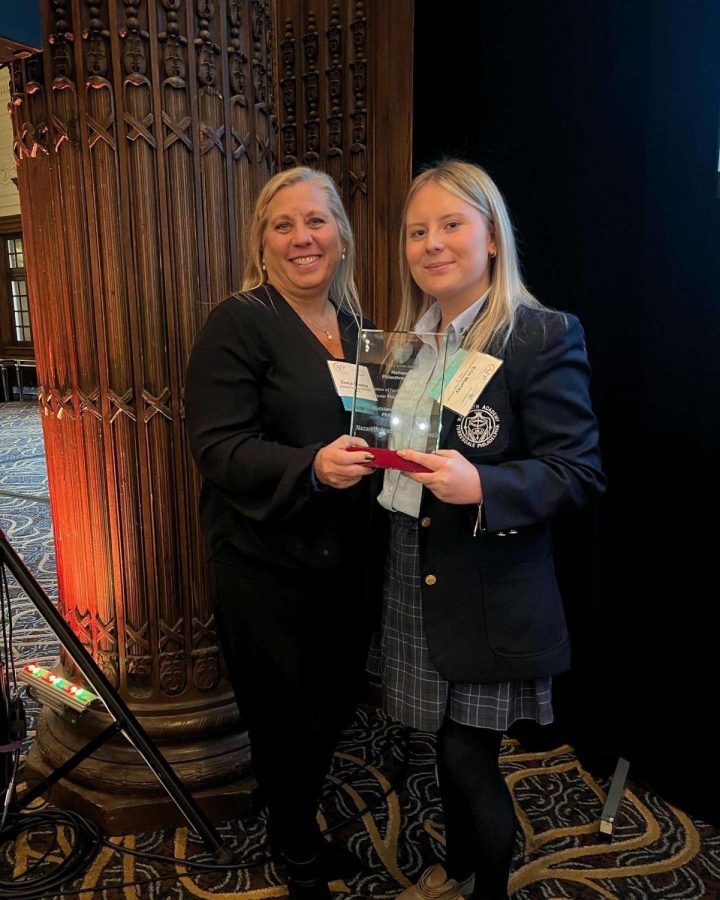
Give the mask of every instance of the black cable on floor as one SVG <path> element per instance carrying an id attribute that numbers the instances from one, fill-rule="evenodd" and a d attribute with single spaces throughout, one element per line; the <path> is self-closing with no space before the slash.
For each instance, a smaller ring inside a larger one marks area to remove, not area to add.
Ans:
<path id="1" fill-rule="evenodd" d="M 89 866 L 103 845 L 118 853 L 183 866 L 189 871 L 184 875 L 163 876 L 153 879 L 112 885 L 119 888 L 175 879 L 196 873 L 254 868 L 266 865 L 272 858 L 266 856 L 254 861 L 219 864 L 202 860 L 183 859 L 122 847 L 104 838 L 95 824 L 74 812 L 49 807 L 26 813 L 18 813 L 13 805 L 15 780 L 13 775 L 4 803 L 0 805 L 3 827 L 0 827 L 0 856 L 5 845 L 18 839 L 21 835 L 44 828 L 55 829 L 55 843 L 19 877 L 11 880 L 0 879 L 0 898 L 20 897 L 24 900 L 45 900 L 49 894 L 59 892 L 69 896 L 89 893 L 85 890 L 62 891 L 63 884 L 80 876 Z M 17 683 L 12 649 L 12 619 L 6 567 L 0 563 L 0 664 L 5 669 L 6 681 L 11 683 L 17 699 Z M 386 790 L 371 803 L 322 832 L 326 835 L 332 834 L 371 811 L 394 791 L 409 764 L 408 729 L 405 733 L 405 751 L 400 768 Z M 49 872 L 35 874 L 57 845 L 58 829 L 65 826 L 70 835 L 70 852 Z M 16 731 L 24 722 L 24 708 L 19 704 L 23 722 L 13 721 L 13 711 L 17 705 L 9 694 L 4 698 L 9 705 L 7 712 Z M 333 794 L 338 792 L 350 782 L 341 781 L 333 787 Z M 18 750 L 15 761 L 15 775 L 19 754 Z"/>
<path id="2" fill-rule="evenodd" d="M 271 856 L 263 856 L 250 862 L 239 861 L 228 864 L 217 864 L 206 858 L 186 859 L 124 847 L 103 836 L 97 826 L 77 813 L 48 807 L 37 811 L 21 814 L 13 811 L 8 817 L 8 824 L 0 834 L 0 854 L 5 843 L 16 841 L 20 835 L 44 828 L 55 828 L 55 842 L 29 870 L 17 879 L 9 880 L 0 879 L 0 898 L 22 898 L 26 900 L 45 900 L 54 893 L 69 897 L 92 893 L 93 889 L 63 890 L 62 884 L 82 876 L 103 845 L 119 854 L 175 865 L 182 865 L 187 872 L 115 884 L 111 887 L 118 889 L 175 880 L 197 874 L 256 868 L 262 867 L 273 860 Z M 407 744 L 402 764 L 386 790 L 372 802 L 322 833 L 328 836 L 371 811 L 394 791 L 406 772 L 409 759 Z M 70 833 L 70 853 L 51 872 L 30 877 L 57 845 L 57 831 L 63 825 Z M 339 791 L 350 782 L 344 781 L 334 785 L 334 791 Z"/>
<path id="3" fill-rule="evenodd" d="M 0 898 L 22 898 L 26 900 L 44 900 L 53 894 L 60 892 L 63 884 L 83 874 L 100 849 L 102 840 L 99 828 L 81 816 L 65 810 L 49 809 L 27 814 L 11 813 L 8 817 L 8 823 L 0 835 L 0 842 L 15 842 L 22 834 L 42 828 L 57 829 L 64 826 L 68 835 L 70 849 L 66 856 L 49 872 L 38 874 L 34 865 L 30 876 L 26 874 L 10 880 L 0 879 Z"/>

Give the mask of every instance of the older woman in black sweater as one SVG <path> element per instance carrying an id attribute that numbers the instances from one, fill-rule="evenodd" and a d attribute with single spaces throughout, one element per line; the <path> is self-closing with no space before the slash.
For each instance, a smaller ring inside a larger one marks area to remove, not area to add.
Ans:
<path id="1" fill-rule="evenodd" d="M 250 737 L 254 774 L 269 809 L 270 840 L 285 864 L 293 897 L 328 898 L 326 848 L 316 820 L 319 793 L 340 731 L 352 715 L 365 649 L 365 570 L 363 564 L 371 505 L 366 476 L 372 471 L 358 463 L 358 453 L 347 453 L 349 415 L 331 377 L 329 362 L 354 359 L 358 328 L 363 325 L 353 273 L 354 247 L 349 221 L 330 176 L 303 167 L 276 174 L 261 192 L 255 209 L 243 290 L 216 307 L 196 340 L 187 373 L 186 420 L 193 455 L 204 477 L 200 514 L 217 586 L 216 611 L 218 630 L 234 692 Z"/>

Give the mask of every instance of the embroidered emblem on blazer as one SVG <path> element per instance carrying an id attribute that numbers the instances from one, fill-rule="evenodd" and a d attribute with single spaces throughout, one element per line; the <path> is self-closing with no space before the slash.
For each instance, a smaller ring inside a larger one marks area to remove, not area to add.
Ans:
<path id="1" fill-rule="evenodd" d="M 500 429 L 500 420 L 497 412 L 491 407 L 487 405 L 480 406 L 476 404 L 470 412 L 459 420 L 456 426 L 458 436 L 463 443 L 474 448 L 485 448 L 494 441 Z"/>

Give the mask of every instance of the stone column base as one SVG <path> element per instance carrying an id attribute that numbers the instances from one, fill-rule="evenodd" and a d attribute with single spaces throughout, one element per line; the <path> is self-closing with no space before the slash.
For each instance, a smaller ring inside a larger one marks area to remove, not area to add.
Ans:
<path id="1" fill-rule="evenodd" d="M 170 829 L 187 825 L 187 821 L 169 796 L 158 784 L 158 792 L 130 790 L 122 783 L 122 771 L 119 771 L 117 791 L 94 790 L 65 778 L 53 786 L 48 796 L 52 805 L 78 812 L 97 824 L 110 835 L 136 834 L 162 828 Z M 192 791 L 192 796 L 214 824 L 232 818 L 242 818 L 250 813 L 250 794 L 257 784 L 250 774 L 227 783 Z M 45 779 L 52 771 L 34 744 L 20 772 L 20 780 L 29 782 L 31 787 L 39 780 Z M 138 755 L 139 764 L 144 764 Z"/>

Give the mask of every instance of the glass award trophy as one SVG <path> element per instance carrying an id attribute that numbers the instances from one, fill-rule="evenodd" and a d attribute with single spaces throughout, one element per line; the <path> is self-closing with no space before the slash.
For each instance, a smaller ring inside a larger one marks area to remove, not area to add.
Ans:
<path id="1" fill-rule="evenodd" d="M 352 397 L 350 435 L 366 440 L 374 459 L 368 465 L 375 467 L 401 469 L 412 471 L 430 471 L 426 468 L 396 455 L 398 449 L 412 449 L 427 453 L 437 452 L 440 439 L 447 360 L 447 342 L 445 334 L 373 330 L 364 329 L 359 331 L 354 377 L 355 383 Z"/>

